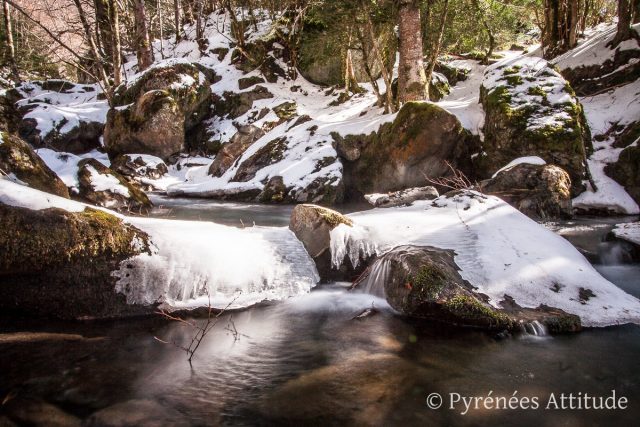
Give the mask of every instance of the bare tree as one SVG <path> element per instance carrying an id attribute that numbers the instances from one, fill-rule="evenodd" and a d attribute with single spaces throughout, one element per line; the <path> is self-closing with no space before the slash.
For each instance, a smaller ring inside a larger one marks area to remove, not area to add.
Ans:
<path id="1" fill-rule="evenodd" d="M 174 9 L 174 14 L 175 36 L 175 42 L 178 43 L 181 37 L 181 32 L 180 11 L 180 7 L 181 5 L 180 0 L 175 0 L 173 1 Z"/>
<path id="2" fill-rule="evenodd" d="M 147 21 L 144 0 L 133 0 L 134 9 L 135 35 L 134 46 L 135 46 L 138 63 L 138 70 L 142 71 L 148 68 L 153 62 L 153 53 L 151 49 L 151 45 L 147 28 Z"/>
<path id="3" fill-rule="evenodd" d="M 407 102 L 427 99 L 428 95 L 428 89 L 423 62 L 423 48 L 422 44 L 420 10 L 419 5 L 417 0 L 398 0 L 399 38 L 398 98 L 401 105 Z"/>
<path id="4" fill-rule="evenodd" d="M 114 88 L 120 85 L 122 81 L 121 60 L 121 46 L 119 24 L 119 13 L 117 0 L 108 0 L 109 10 L 109 19 L 111 24 L 112 44 L 113 79 Z"/>
<path id="5" fill-rule="evenodd" d="M 11 19 L 10 6 L 6 0 L 3 0 L 3 13 L 4 17 L 5 37 L 7 60 L 9 64 L 11 72 L 12 78 L 17 82 L 21 81 L 20 80 L 15 54 L 15 47 L 13 37 L 13 31 Z"/>
<path id="6" fill-rule="evenodd" d="M 109 80 L 103 64 L 102 57 L 99 52 L 93 36 L 93 32 L 88 21 L 80 0 L 74 0 L 74 3 L 77 9 L 85 34 L 93 62 L 93 67 L 97 72 L 101 79 L 105 88 L 108 88 L 109 84 Z"/>

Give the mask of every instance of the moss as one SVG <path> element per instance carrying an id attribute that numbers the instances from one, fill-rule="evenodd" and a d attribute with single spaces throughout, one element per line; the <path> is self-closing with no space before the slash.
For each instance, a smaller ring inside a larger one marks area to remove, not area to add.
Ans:
<path id="1" fill-rule="evenodd" d="M 511 87 L 515 87 L 523 83 L 523 78 L 519 75 L 515 74 L 517 75 L 508 75 L 504 78 Z"/>
<path id="2" fill-rule="evenodd" d="M 547 329 L 550 334 L 560 334 L 567 333 L 576 332 L 580 331 L 582 327 L 580 318 L 578 316 L 570 314 L 564 314 L 546 318 L 543 322 Z"/>
<path id="3" fill-rule="evenodd" d="M 531 86 L 530 88 L 529 86 L 527 93 L 530 95 L 536 96 L 540 96 L 544 98 L 546 98 L 546 92 L 539 86 Z"/>
<path id="4" fill-rule="evenodd" d="M 432 265 L 423 265 L 412 278 L 411 281 L 413 288 L 418 290 L 422 295 L 421 299 L 433 300 L 437 299 L 440 293 L 446 285 L 446 277 L 438 268 Z"/>
<path id="5" fill-rule="evenodd" d="M 332 228 L 334 228 L 341 224 L 344 224 L 351 227 L 353 226 L 353 221 L 349 218 L 335 211 L 329 209 L 323 208 L 316 208 L 316 211 L 328 225 Z"/>
<path id="6" fill-rule="evenodd" d="M 459 318 L 465 322 L 474 323 L 488 321 L 493 328 L 511 328 L 513 325 L 513 320 L 506 315 L 490 308 L 472 297 L 464 295 L 458 294 L 446 302 L 445 306 L 451 314 Z"/>

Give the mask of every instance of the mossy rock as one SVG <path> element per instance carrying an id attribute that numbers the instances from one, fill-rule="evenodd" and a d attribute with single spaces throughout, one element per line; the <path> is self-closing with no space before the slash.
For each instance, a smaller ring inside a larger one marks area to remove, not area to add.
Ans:
<path id="1" fill-rule="evenodd" d="M 115 293 L 115 278 L 110 274 L 119 268 L 122 261 L 149 250 L 149 239 L 145 233 L 125 223 L 120 219 L 103 211 L 91 209 L 75 213 L 53 208 L 38 211 L 0 204 L 0 219 L 3 225 L 0 231 L 0 246 L 5 248 L 0 259 L 0 274 L 3 278 L 3 283 L 0 287 L 0 310 L 6 313 L 15 311 L 35 316 L 44 316 L 68 319 L 95 317 L 103 318 L 150 313 L 153 307 L 127 306 L 125 296 Z"/>
<path id="2" fill-rule="evenodd" d="M 151 154 L 165 159 L 185 149 L 185 134 L 195 128 L 209 115 L 213 101 L 210 85 L 218 78 L 213 71 L 196 63 L 178 63 L 151 67 L 130 84 L 123 84 L 116 88 L 114 96 L 114 108 L 110 109 L 107 118 L 104 134 L 105 146 L 112 159 L 121 154 Z"/>
<path id="3" fill-rule="evenodd" d="M 368 135 L 351 135 L 343 137 L 333 133 L 336 150 L 343 160 L 346 197 L 350 199 L 360 199 L 364 194 L 383 193 L 414 187 L 430 186 L 432 180 L 452 173 L 448 163 L 471 177 L 470 160 L 471 154 L 477 150 L 476 141 L 462 126 L 457 117 L 435 104 L 424 102 L 410 102 L 403 105 L 393 122 L 382 125 L 379 130 Z"/>
<path id="4" fill-rule="evenodd" d="M 236 182 L 246 182 L 252 180 L 260 169 L 280 161 L 284 158 L 284 154 L 288 146 L 288 142 L 286 137 L 279 137 L 267 143 L 239 165 L 238 169 L 232 180 Z"/>
<path id="5" fill-rule="evenodd" d="M 62 181 L 44 162 L 35 152 L 31 146 L 16 136 L 5 132 L 0 132 L 0 169 L 7 174 L 11 174 L 20 181 L 28 185 L 33 188 L 53 194 L 65 198 L 69 198 L 69 192 L 67 187 Z"/>
<path id="6" fill-rule="evenodd" d="M 584 190 L 583 181 L 587 179 L 586 156 L 592 152 L 590 131 L 582 107 L 570 86 L 551 66 L 542 60 L 525 58 L 510 66 L 504 65 L 490 69 L 480 90 L 480 99 L 485 112 L 484 141 L 482 145 L 483 155 L 475 158 L 474 167 L 480 178 L 489 178 L 500 168 L 516 158 L 528 156 L 539 156 L 549 163 L 557 165 L 567 171 L 571 177 L 573 198 Z"/>
<path id="7" fill-rule="evenodd" d="M 135 184 L 127 181 L 123 176 L 107 167 L 95 159 L 90 158 L 81 160 L 78 165 L 79 197 L 83 200 L 98 206 L 124 211 L 145 212 L 152 207 L 152 204 L 144 192 Z M 97 188 L 94 179 L 96 174 L 100 175 L 100 180 L 109 180 L 113 182 L 114 188 L 105 189 Z"/>
<path id="8" fill-rule="evenodd" d="M 459 269 L 455 263 L 453 251 L 429 247 L 401 246 L 393 249 L 375 261 L 357 286 L 369 286 L 368 280 L 375 280 L 380 282 L 371 286 L 383 286 L 385 298 L 394 309 L 409 317 L 425 319 L 460 326 L 499 331 L 513 329 L 515 325 L 514 320 L 502 311 L 489 305 L 485 296 L 474 292 L 470 284 L 460 277 Z M 382 276 L 378 276 L 378 272 L 382 272 Z"/>

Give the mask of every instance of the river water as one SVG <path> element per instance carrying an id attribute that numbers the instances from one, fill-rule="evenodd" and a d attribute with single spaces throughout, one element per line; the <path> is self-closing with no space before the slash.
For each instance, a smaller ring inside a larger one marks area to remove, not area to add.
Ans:
<path id="1" fill-rule="evenodd" d="M 190 366 L 183 350 L 157 340 L 187 344 L 194 332 L 190 327 L 156 318 L 101 322 L 56 322 L 0 320 L 0 401 L 7 396 L 36 396 L 85 421 L 96 411 L 104 410 L 95 420 L 145 425 L 530 425 L 535 426 L 635 425 L 640 415 L 640 326 L 630 325 L 588 330 L 575 335 L 499 337 L 477 331 L 459 330 L 404 318 L 392 311 L 384 301 L 368 295 L 349 293 L 343 283 L 316 286 L 312 293 L 280 302 L 262 304 L 241 312 L 224 314 L 205 339 Z M 601 274 L 631 294 L 640 297 L 640 265 L 620 263 L 622 258 L 602 241 L 615 222 L 636 220 L 592 218 L 547 225 L 592 255 Z M 151 214 L 158 217 L 217 221 L 229 225 L 286 226 L 292 207 L 219 203 L 155 198 L 156 210 Z M 559 409 L 562 394 L 626 397 L 626 409 L 610 410 Z M 538 409 L 507 409 L 472 405 L 468 412 L 459 397 L 516 397 L 538 402 Z M 430 410 L 425 400 L 434 392 L 443 397 L 443 407 Z"/>

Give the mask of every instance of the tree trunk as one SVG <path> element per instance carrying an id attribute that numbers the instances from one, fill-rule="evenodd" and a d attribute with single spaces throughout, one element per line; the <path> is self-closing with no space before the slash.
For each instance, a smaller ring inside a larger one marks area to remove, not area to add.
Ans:
<path id="1" fill-rule="evenodd" d="M 632 23 L 635 24 L 640 23 L 640 0 L 634 0 L 633 13 Z"/>
<path id="2" fill-rule="evenodd" d="M 110 0 L 94 0 L 96 19 L 96 36 L 97 46 L 100 50 L 104 58 L 112 58 L 113 54 L 112 43 L 113 39 L 112 28 L 110 17 L 111 14 L 110 9 Z"/>
<path id="3" fill-rule="evenodd" d="M 175 31 L 176 31 L 175 35 L 175 39 L 176 45 L 180 40 L 181 36 L 181 32 L 180 11 L 180 0 L 174 0 L 173 5 L 174 3 L 174 19 Z"/>
<path id="4" fill-rule="evenodd" d="M 117 0 L 109 0 L 109 19 L 112 25 L 111 31 L 112 37 L 111 41 L 112 45 L 113 76 L 114 88 L 120 85 L 122 81 L 121 58 L 121 48 L 119 24 L 119 14 Z"/>
<path id="5" fill-rule="evenodd" d="M 9 4 L 4 0 L 3 1 L 3 6 L 4 22 L 6 42 L 6 50 L 7 60 L 10 67 L 11 75 L 15 82 L 20 82 L 20 78 L 15 55 L 15 47 L 13 37 L 13 31 L 11 19 L 10 8 Z"/>
<path id="6" fill-rule="evenodd" d="M 551 58 L 577 46 L 577 39 L 580 11 L 580 0 L 545 0 L 545 18 L 544 29 L 542 37 L 542 45 L 545 58 Z"/>
<path id="7" fill-rule="evenodd" d="M 431 48 L 427 70 L 425 74 L 426 79 L 427 83 L 431 81 L 431 77 L 438 58 L 439 52 L 441 48 L 443 36 L 447 18 L 448 10 L 449 0 L 444 0 L 442 16 L 441 17 L 440 27 L 438 29 L 438 33 Z"/>
<path id="8" fill-rule="evenodd" d="M 109 80 L 106 72 L 104 68 L 103 59 L 99 52 L 93 37 L 93 33 L 90 25 L 86 17 L 86 15 L 82 7 L 80 0 L 74 0 L 75 5 L 88 42 L 92 59 L 94 63 L 93 67 L 96 73 L 102 81 L 103 89 L 107 89 L 109 84 Z"/>
<path id="9" fill-rule="evenodd" d="M 153 62 L 153 55 L 147 29 L 147 24 L 144 0 L 134 0 L 135 39 L 134 44 L 138 62 L 138 70 L 142 71 L 148 68 Z"/>
<path id="10" fill-rule="evenodd" d="M 622 41 L 630 39 L 635 36 L 631 28 L 632 14 L 632 7 L 631 0 L 618 0 L 618 21 L 616 34 L 614 38 L 608 45 L 609 47 L 614 48 L 618 46 Z"/>
<path id="11" fill-rule="evenodd" d="M 417 0 L 399 0 L 398 18 L 399 20 L 399 60 L 398 97 L 400 104 L 412 101 L 424 100 L 428 98 L 428 89 L 423 62 L 423 54 L 421 30 L 420 8 Z"/>

